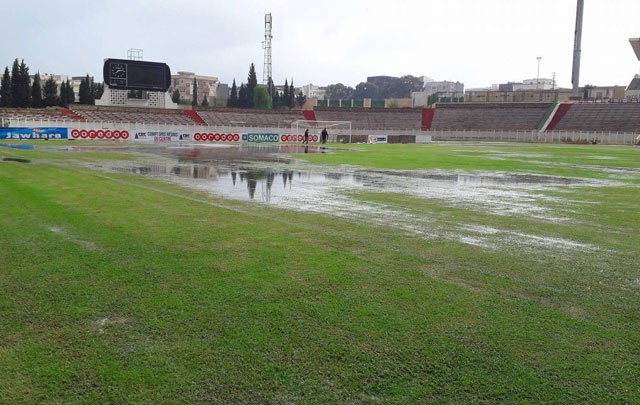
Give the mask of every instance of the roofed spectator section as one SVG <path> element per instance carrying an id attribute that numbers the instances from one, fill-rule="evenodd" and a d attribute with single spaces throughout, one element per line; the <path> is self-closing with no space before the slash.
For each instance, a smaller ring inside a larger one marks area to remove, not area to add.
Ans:
<path id="1" fill-rule="evenodd" d="M 551 106 L 551 103 L 459 103 L 455 104 L 437 104 L 432 123 L 431 129 L 443 131 L 452 130 L 458 131 L 462 130 L 493 131 L 514 131 L 521 130 L 525 131 L 536 130 L 544 119 Z"/>

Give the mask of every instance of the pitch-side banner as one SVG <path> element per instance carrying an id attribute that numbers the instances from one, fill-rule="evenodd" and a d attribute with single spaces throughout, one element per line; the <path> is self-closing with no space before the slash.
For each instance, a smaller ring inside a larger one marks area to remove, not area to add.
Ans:
<path id="1" fill-rule="evenodd" d="M 27 139 L 68 139 L 68 128 L 0 128 L 0 140 L 7 140 L 12 139 L 16 140 Z"/>
<path id="2" fill-rule="evenodd" d="M 169 143 L 176 142 L 191 141 L 193 137 L 192 133 L 188 132 L 160 131 L 133 131 L 132 133 L 131 140 L 135 141 L 157 143 Z"/>

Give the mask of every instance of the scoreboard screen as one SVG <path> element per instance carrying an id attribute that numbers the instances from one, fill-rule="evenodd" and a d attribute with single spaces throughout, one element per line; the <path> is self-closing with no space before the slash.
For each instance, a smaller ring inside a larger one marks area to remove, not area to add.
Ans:
<path id="1" fill-rule="evenodd" d="M 122 59 L 106 59 L 103 68 L 104 78 L 104 83 L 112 88 L 137 90 L 158 91 L 167 91 L 171 83 L 171 74 L 169 66 L 164 63 L 128 60 Z"/>

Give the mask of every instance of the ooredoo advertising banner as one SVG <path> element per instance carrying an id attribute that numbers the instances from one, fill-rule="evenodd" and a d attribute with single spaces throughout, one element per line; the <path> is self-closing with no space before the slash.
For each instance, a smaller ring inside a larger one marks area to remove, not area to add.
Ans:
<path id="1" fill-rule="evenodd" d="M 68 139 L 68 128 L 0 128 L 0 140 L 8 140 L 12 139 L 16 140 L 27 139 Z"/>
<path id="2" fill-rule="evenodd" d="M 101 129 L 97 130 L 93 129 L 72 129 L 70 132 L 70 139 L 83 140 L 95 139 L 118 140 L 126 140 L 130 139 L 130 133 L 126 130 L 119 130 Z"/>

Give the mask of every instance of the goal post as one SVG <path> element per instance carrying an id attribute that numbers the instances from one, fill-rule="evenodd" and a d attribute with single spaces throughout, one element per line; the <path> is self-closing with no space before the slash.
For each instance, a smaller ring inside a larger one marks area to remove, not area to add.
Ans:
<path id="1" fill-rule="evenodd" d="M 327 129 L 329 136 L 328 140 L 333 143 L 337 143 L 348 138 L 348 143 L 351 143 L 352 131 L 351 121 L 328 121 L 306 120 L 296 120 L 291 123 L 291 128 L 299 132 L 302 132 L 308 129 L 310 134 L 314 134 L 319 137 L 323 129 Z"/>

